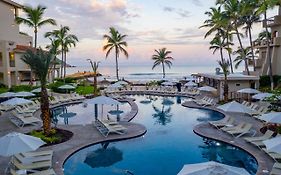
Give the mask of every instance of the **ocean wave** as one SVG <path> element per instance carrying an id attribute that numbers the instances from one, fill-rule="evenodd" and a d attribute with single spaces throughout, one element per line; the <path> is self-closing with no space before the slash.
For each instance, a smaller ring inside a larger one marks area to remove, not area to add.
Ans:
<path id="1" fill-rule="evenodd" d="M 162 75 L 162 73 L 132 73 L 127 75 L 137 76 L 150 75 Z M 177 73 L 166 73 L 166 75 L 172 75 Z"/>

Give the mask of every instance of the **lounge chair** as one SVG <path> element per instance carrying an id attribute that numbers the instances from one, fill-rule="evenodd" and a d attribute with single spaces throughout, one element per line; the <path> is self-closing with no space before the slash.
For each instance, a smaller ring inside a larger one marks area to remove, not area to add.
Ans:
<path id="1" fill-rule="evenodd" d="M 11 116 L 9 117 L 10 121 L 16 125 L 16 126 L 20 127 L 24 127 L 26 125 L 36 125 L 41 122 L 41 120 L 35 117 L 31 116 L 28 116 L 21 114 L 16 113 L 18 112 L 12 111 L 13 116 Z"/>
<path id="2" fill-rule="evenodd" d="M 56 174 L 53 169 L 46 169 L 48 170 L 36 171 L 35 172 L 29 171 L 32 172 L 27 175 L 31 175 L 56 175 Z M 22 175 L 22 172 L 18 172 L 20 171 L 24 171 L 25 174 L 26 172 L 26 170 L 16 170 L 12 168 L 10 168 L 10 173 L 13 175 Z"/>
<path id="3" fill-rule="evenodd" d="M 52 156 L 53 155 L 53 151 L 51 150 L 47 150 L 45 151 L 33 151 L 29 152 L 21 153 L 23 156 L 30 157 L 47 156 L 51 155 Z"/>
<path id="4" fill-rule="evenodd" d="M 14 157 L 13 156 L 11 163 L 14 166 L 18 169 L 21 170 L 33 170 L 46 168 L 47 169 L 51 168 L 52 164 L 52 162 L 50 161 L 41 161 L 35 162 L 28 164 L 24 164 Z"/>
<path id="5" fill-rule="evenodd" d="M 239 123 L 239 124 L 234 126 L 232 125 L 227 126 L 227 125 L 221 128 L 221 130 L 226 131 L 237 130 L 242 128 L 247 124 L 244 122 L 243 122 Z"/>
<path id="6" fill-rule="evenodd" d="M 228 133 L 234 136 L 237 135 L 236 137 L 240 137 L 243 136 L 243 135 L 251 132 L 252 124 L 246 123 L 248 124 L 246 124 L 242 127 L 235 130 L 231 130 L 225 131 Z M 254 132 L 253 135 L 255 134 Z"/>
<path id="7" fill-rule="evenodd" d="M 213 121 L 209 122 L 211 125 L 217 128 L 223 127 L 227 125 L 233 125 L 234 121 L 235 121 L 234 118 L 227 116 L 226 116 L 222 119 L 217 121 Z"/>
<path id="8" fill-rule="evenodd" d="M 0 110 L 3 111 L 7 111 L 11 110 L 15 108 L 15 106 L 7 105 L 0 104 Z"/>
<path id="9" fill-rule="evenodd" d="M 269 130 L 267 130 L 265 134 L 261 136 L 255 137 L 247 137 L 243 138 L 248 142 L 261 141 L 263 141 L 271 138 L 274 133 L 273 131 Z"/>
<path id="10" fill-rule="evenodd" d="M 262 148 L 262 150 L 266 153 L 273 159 L 276 161 L 279 160 L 281 160 L 281 154 L 275 152 L 271 152 L 266 149 L 267 148 Z"/>
<path id="11" fill-rule="evenodd" d="M 34 163 L 44 161 L 51 161 L 52 159 L 52 155 L 36 156 L 26 156 L 23 154 L 18 154 L 14 155 L 14 157 L 15 158 L 20 161 L 23 165 Z"/>

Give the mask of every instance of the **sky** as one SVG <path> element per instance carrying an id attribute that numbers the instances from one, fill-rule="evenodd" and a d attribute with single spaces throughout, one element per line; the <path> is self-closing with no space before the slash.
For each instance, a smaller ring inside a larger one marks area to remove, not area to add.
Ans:
<path id="1" fill-rule="evenodd" d="M 122 34 L 127 34 L 127 39 L 129 56 L 128 60 L 121 54 L 119 61 L 121 65 L 152 65 L 153 61 L 151 59 L 155 49 L 159 49 L 164 47 L 171 51 L 174 58 L 174 65 L 217 65 L 216 61 L 220 57 L 217 55 L 213 55 L 209 49 L 209 42 L 211 38 L 204 39 L 204 35 L 207 29 L 198 29 L 207 18 L 204 14 L 210 7 L 214 6 L 215 0 L 117 0 L 35 0 L 13 0 L 16 2 L 26 5 L 30 5 L 34 7 L 39 4 L 47 7 L 45 17 L 56 19 L 58 26 L 45 26 L 39 29 L 39 34 L 38 43 L 43 47 L 47 44 L 49 44 L 49 40 L 43 37 L 44 33 L 51 30 L 56 29 L 61 25 L 70 27 L 71 33 L 76 35 L 79 39 L 79 42 L 75 48 L 71 48 L 66 61 L 72 65 L 81 66 L 88 65 L 87 59 L 99 61 L 106 65 L 110 65 L 115 64 L 114 54 L 113 53 L 106 59 L 102 47 L 105 42 L 102 35 L 109 33 L 109 27 L 114 27 Z M 21 30 L 33 36 L 33 30 L 21 24 Z M 262 30 L 260 23 L 254 27 L 255 30 L 254 35 Z"/>

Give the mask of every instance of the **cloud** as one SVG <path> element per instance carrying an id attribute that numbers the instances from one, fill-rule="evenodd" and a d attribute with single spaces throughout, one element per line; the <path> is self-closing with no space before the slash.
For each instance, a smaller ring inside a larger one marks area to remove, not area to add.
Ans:
<path id="1" fill-rule="evenodd" d="M 190 12 L 186 10 L 179 8 L 177 9 L 172 7 L 164 6 L 163 9 L 164 13 L 165 12 L 175 13 L 181 17 L 186 18 L 190 16 Z"/>
<path id="2" fill-rule="evenodd" d="M 199 0 L 192 0 L 193 4 L 197 6 L 202 7 L 203 5 L 201 1 Z"/>

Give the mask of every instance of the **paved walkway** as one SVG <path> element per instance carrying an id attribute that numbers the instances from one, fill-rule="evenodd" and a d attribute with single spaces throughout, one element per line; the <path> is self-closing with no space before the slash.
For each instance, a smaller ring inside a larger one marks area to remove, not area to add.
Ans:
<path id="1" fill-rule="evenodd" d="M 90 124 L 86 125 L 58 125 L 58 128 L 64 129 L 73 132 L 73 137 L 69 141 L 59 144 L 38 149 L 41 150 L 50 150 L 50 149 L 54 151 L 53 162 L 53 167 L 55 171 L 58 175 L 64 175 L 62 170 L 63 164 L 67 157 L 68 157 L 76 151 L 87 146 L 105 141 L 113 141 L 127 139 L 137 137 L 142 135 L 146 133 L 146 128 L 142 125 L 134 123 L 128 121 L 132 120 L 136 115 L 138 111 L 138 107 L 133 101 L 133 99 L 124 99 L 121 101 L 127 101 L 131 106 L 131 110 L 121 122 L 122 125 L 127 128 L 126 134 L 122 135 L 118 135 L 112 134 L 107 137 L 102 136 L 98 130 L 94 126 Z M 28 126 L 23 128 L 19 128 L 14 125 L 8 118 L 9 115 L 11 115 L 9 111 L 0 115 L 0 137 L 5 135 L 11 132 L 16 132 L 27 133 L 35 129 L 40 129 L 40 126 Z M 4 174 L 5 169 L 7 166 L 10 159 L 9 157 L 4 157 L 0 156 L 0 175 Z M 36 118 L 40 116 L 40 112 L 38 110 L 35 114 Z"/>
<path id="2" fill-rule="evenodd" d="M 227 133 L 217 129 L 213 127 L 208 123 L 203 123 L 194 127 L 194 132 L 200 136 L 220 141 L 225 142 L 240 148 L 246 151 L 252 155 L 253 156 L 254 156 L 258 163 L 258 168 L 257 175 L 261 175 L 270 174 L 268 173 L 264 173 L 263 170 L 271 171 L 274 161 L 271 157 L 269 157 L 266 153 L 262 151 L 257 147 L 247 142 L 242 138 L 236 138 Z M 239 113 L 226 113 L 222 111 L 219 111 L 220 112 L 226 115 L 228 115 L 234 117 L 236 122 L 238 123 L 243 121 L 244 122 L 252 123 L 253 124 L 253 128 L 257 131 L 256 136 L 262 135 L 263 134 L 259 132 L 259 130 L 263 125 L 263 123 L 253 118 L 248 115 Z M 198 105 L 192 101 L 190 101 L 182 104 L 183 106 L 193 108 L 211 109 L 212 110 L 218 111 L 215 107 L 203 107 Z"/>

